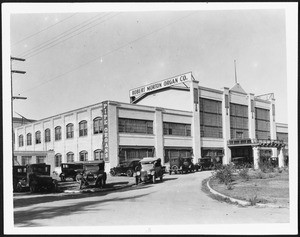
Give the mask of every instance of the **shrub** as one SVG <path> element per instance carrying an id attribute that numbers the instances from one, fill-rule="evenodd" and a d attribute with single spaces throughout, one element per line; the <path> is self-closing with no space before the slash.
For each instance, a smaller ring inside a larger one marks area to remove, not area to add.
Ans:
<path id="1" fill-rule="evenodd" d="M 251 198 L 249 198 L 250 205 L 252 206 L 256 205 L 257 201 L 258 203 L 257 195 L 256 195 Z"/>
<path id="2" fill-rule="evenodd" d="M 266 161 L 260 161 L 258 164 L 260 170 L 265 173 L 272 172 L 274 171 L 274 167 L 270 162 Z"/>
<path id="3" fill-rule="evenodd" d="M 229 165 L 224 165 L 219 167 L 213 174 L 216 179 L 221 183 L 224 183 L 226 185 L 232 182 L 232 178 L 234 170 L 233 166 L 231 164 Z"/>
<path id="4" fill-rule="evenodd" d="M 245 167 L 239 171 L 239 176 L 243 179 L 248 181 L 250 177 L 248 173 L 249 169 Z"/>
<path id="5" fill-rule="evenodd" d="M 233 188 L 233 186 L 231 182 L 226 185 L 227 190 L 232 190 Z"/>
<path id="6" fill-rule="evenodd" d="M 260 170 L 257 174 L 257 178 L 262 179 L 266 178 L 265 177 L 265 174 L 261 171 Z"/>

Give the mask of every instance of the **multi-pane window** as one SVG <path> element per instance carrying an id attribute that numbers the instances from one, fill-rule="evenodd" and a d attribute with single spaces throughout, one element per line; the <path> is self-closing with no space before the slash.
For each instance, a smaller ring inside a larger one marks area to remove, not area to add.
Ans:
<path id="1" fill-rule="evenodd" d="M 30 133 L 27 134 L 27 140 L 26 138 L 27 144 L 28 146 L 32 145 L 32 134 Z"/>
<path id="2" fill-rule="evenodd" d="M 270 137 L 270 111 L 266 109 L 256 108 L 255 109 L 255 125 L 256 138 L 259 139 L 269 139 Z"/>
<path id="3" fill-rule="evenodd" d="M 206 137 L 221 138 L 223 137 L 222 128 L 222 102 L 220 101 L 213 100 L 202 98 L 200 98 L 200 136 L 202 137 Z"/>
<path id="4" fill-rule="evenodd" d="M 74 153 L 72 152 L 68 152 L 67 155 L 67 162 L 74 162 Z"/>
<path id="5" fill-rule="evenodd" d="M 230 104 L 230 125 L 231 139 L 240 139 L 249 138 L 248 123 L 248 107 L 249 106 L 231 103 Z"/>
<path id="6" fill-rule="evenodd" d="M 103 160 L 103 154 L 100 149 L 98 149 L 94 151 L 94 160 Z"/>
<path id="7" fill-rule="evenodd" d="M 55 167 L 60 167 L 62 160 L 62 155 L 58 153 L 58 154 L 55 155 Z"/>
<path id="8" fill-rule="evenodd" d="M 87 121 L 83 120 L 85 121 L 81 121 L 79 124 L 79 134 L 80 138 L 82 136 L 87 136 Z"/>
<path id="9" fill-rule="evenodd" d="M 66 128 L 67 132 L 66 130 L 66 138 L 73 138 L 74 134 L 74 125 L 71 123 L 67 125 Z"/>
<path id="10" fill-rule="evenodd" d="M 102 119 L 98 117 L 94 119 L 93 122 L 93 130 L 94 134 L 98 134 L 103 132 L 103 128 Z"/>
<path id="11" fill-rule="evenodd" d="M 163 134 L 165 135 L 169 135 L 186 136 L 191 136 L 191 126 L 190 124 L 186 124 L 174 123 L 164 122 L 163 125 Z"/>
<path id="12" fill-rule="evenodd" d="M 31 158 L 33 157 L 29 156 L 22 156 L 21 159 L 22 165 L 24 166 L 28 164 L 31 164 Z"/>
<path id="13" fill-rule="evenodd" d="M 62 127 L 59 126 L 55 127 L 55 140 L 58 141 L 56 140 L 61 140 L 61 128 Z"/>
<path id="14" fill-rule="evenodd" d="M 122 133 L 134 133 L 149 134 L 153 134 L 153 121 L 143 120 L 131 119 L 123 118 L 119 118 L 118 123 L 119 132 Z"/>
<path id="15" fill-rule="evenodd" d="M 79 160 L 82 161 L 87 161 L 88 159 L 88 155 L 87 151 L 81 151 L 79 154 Z"/>
<path id="16" fill-rule="evenodd" d="M 170 159 L 174 158 L 183 157 L 181 158 L 186 157 L 191 157 L 192 155 L 192 149 L 187 148 L 177 149 L 174 148 L 170 149 L 165 149 L 164 155 L 165 154 L 164 158 L 164 162 L 166 163 L 170 161 Z"/>
<path id="17" fill-rule="evenodd" d="M 24 140 L 23 135 L 19 135 L 19 147 L 22 147 L 24 144 Z"/>
<path id="18" fill-rule="evenodd" d="M 208 157 L 215 158 L 217 162 L 221 161 L 224 154 L 224 152 L 222 148 L 218 149 L 216 148 L 201 148 L 201 153 L 202 157 Z"/>
<path id="19" fill-rule="evenodd" d="M 46 129 L 45 132 L 45 142 L 50 142 L 51 140 L 51 136 L 50 129 Z"/>
<path id="20" fill-rule="evenodd" d="M 45 158 L 47 157 L 43 156 L 36 156 L 36 161 L 37 165 L 39 163 L 45 163 Z"/>
<path id="21" fill-rule="evenodd" d="M 284 133 L 278 132 L 276 133 L 277 137 L 277 140 L 282 140 L 286 143 L 288 143 L 288 133 Z"/>
<path id="22" fill-rule="evenodd" d="M 40 144 L 41 142 L 41 132 L 39 131 L 38 130 L 35 134 L 35 142 L 36 144 Z"/>
<path id="23" fill-rule="evenodd" d="M 154 148 L 148 147 L 150 148 L 144 147 L 130 148 L 120 147 L 119 152 L 119 162 L 123 162 L 132 159 L 141 159 L 145 157 L 153 157 L 154 153 Z"/>

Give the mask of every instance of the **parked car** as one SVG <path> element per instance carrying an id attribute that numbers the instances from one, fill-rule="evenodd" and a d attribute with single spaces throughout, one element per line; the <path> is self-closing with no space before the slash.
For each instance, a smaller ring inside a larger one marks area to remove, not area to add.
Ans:
<path id="1" fill-rule="evenodd" d="M 139 165 L 139 161 L 142 159 L 132 159 L 121 163 L 117 166 L 110 169 L 110 173 L 112 176 L 121 175 L 127 175 L 128 177 L 132 177 L 134 173 Z"/>
<path id="2" fill-rule="evenodd" d="M 219 157 L 215 158 L 210 156 L 206 156 L 198 159 L 198 163 L 194 166 L 196 166 L 196 170 L 201 170 L 199 171 L 206 170 L 210 170 L 215 169 L 218 165 L 222 165 L 222 161 L 221 157 Z"/>
<path id="3" fill-rule="evenodd" d="M 102 159 L 101 161 L 82 163 L 82 169 L 77 169 L 78 173 L 76 177 L 76 179 L 80 184 L 80 189 L 83 189 L 84 187 L 93 186 L 97 187 L 102 188 L 106 185 L 107 175 L 105 171 L 105 163 Z"/>
<path id="4" fill-rule="evenodd" d="M 181 158 L 183 157 L 179 157 L 175 158 L 171 158 L 170 161 L 170 165 L 169 174 L 171 175 L 173 171 L 175 174 L 179 173 L 183 173 L 194 172 L 195 170 L 195 166 L 192 161 L 194 159 L 191 157 L 187 157 Z"/>
<path id="5" fill-rule="evenodd" d="M 159 158 L 150 157 L 146 157 L 141 160 L 140 161 L 140 165 L 138 169 L 139 170 L 134 173 L 135 180 L 137 185 L 141 182 L 146 182 L 151 181 L 154 183 L 156 183 L 156 179 L 159 178 L 161 182 L 163 180 L 164 170 L 163 166 L 161 164 L 161 159 Z"/>
<path id="6" fill-rule="evenodd" d="M 84 169 L 82 163 L 78 163 L 72 162 L 69 163 L 62 163 L 61 166 L 61 172 L 59 176 L 61 179 L 61 181 L 66 181 L 67 178 L 71 178 L 75 181 L 76 181 L 76 177 L 78 173 L 77 169 L 78 170 Z"/>
<path id="7" fill-rule="evenodd" d="M 17 184 L 17 188 L 16 186 L 17 191 L 22 191 L 25 189 L 29 188 L 32 193 L 45 190 L 54 192 L 58 191 L 58 185 L 57 180 L 53 179 L 50 175 L 50 165 L 48 165 L 44 163 L 40 163 L 38 164 L 31 164 L 26 166 L 26 176 L 21 179 Z"/>
<path id="8" fill-rule="evenodd" d="M 232 160 L 232 162 L 237 169 L 247 167 L 245 168 L 249 168 L 252 167 L 252 163 L 248 157 L 233 157 Z"/>
<path id="9" fill-rule="evenodd" d="M 22 179 L 26 177 L 27 173 L 26 170 L 26 166 L 22 166 L 21 165 L 17 166 L 13 166 L 13 191 L 22 191 L 17 189 L 20 189 L 20 186 L 18 186 L 18 182 Z"/>

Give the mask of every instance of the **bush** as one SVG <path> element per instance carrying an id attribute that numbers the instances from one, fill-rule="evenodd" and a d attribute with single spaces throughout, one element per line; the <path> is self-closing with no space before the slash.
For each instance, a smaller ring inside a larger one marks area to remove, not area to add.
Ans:
<path id="1" fill-rule="evenodd" d="M 265 177 L 265 174 L 261 171 L 260 170 L 257 174 L 257 178 L 262 179 L 266 178 Z"/>
<path id="2" fill-rule="evenodd" d="M 259 165 L 259 169 L 263 172 L 266 173 L 270 172 L 274 172 L 274 167 L 270 162 L 266 161 L 261 161 L 257 164 Z"/>
<path id="3" fill-rule="evenodd" d="M 231 164 L 229 165 L 225 165 L 218 167 L 213 174 L 213 175 L 220 183 L 224 183 L 226 185 L 232 182 L 232 178 L 234 170 L 233 166 Z"/>
<path id="4" fill-rule="evenodd" d="M 257 201 L 258 203 L 257 195 L 253 196 L 255 197 L 249 198 L 250 205 L 252 206 L 256 205 Z"/>
<path id="5" fill-rule="evenodd" d="M 249 169 L 245 167 L 239 171 L 239 176 L 243 179 L 248 181 L 250 177 L 248 173 Z"/>

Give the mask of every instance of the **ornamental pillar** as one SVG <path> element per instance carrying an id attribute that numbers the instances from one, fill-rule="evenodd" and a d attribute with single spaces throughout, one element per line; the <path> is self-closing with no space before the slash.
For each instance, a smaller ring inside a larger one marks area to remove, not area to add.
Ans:
<path id="1" fill-rule="evenodd" d="M 278 167 L 284 167 L 284 160 L 283 147 L 280 147 L 279 151 L 278 160 Z"/>
<path id="2" fill-rule="evenodd" d="M 259 155 L 259 151 L 260 151 L 258 146 L 256 146 L 252 148 L 253 152 L 253 153 L 254 169 L 258 169 L 259 167 L 259 162 L 260 158 Z"/>

